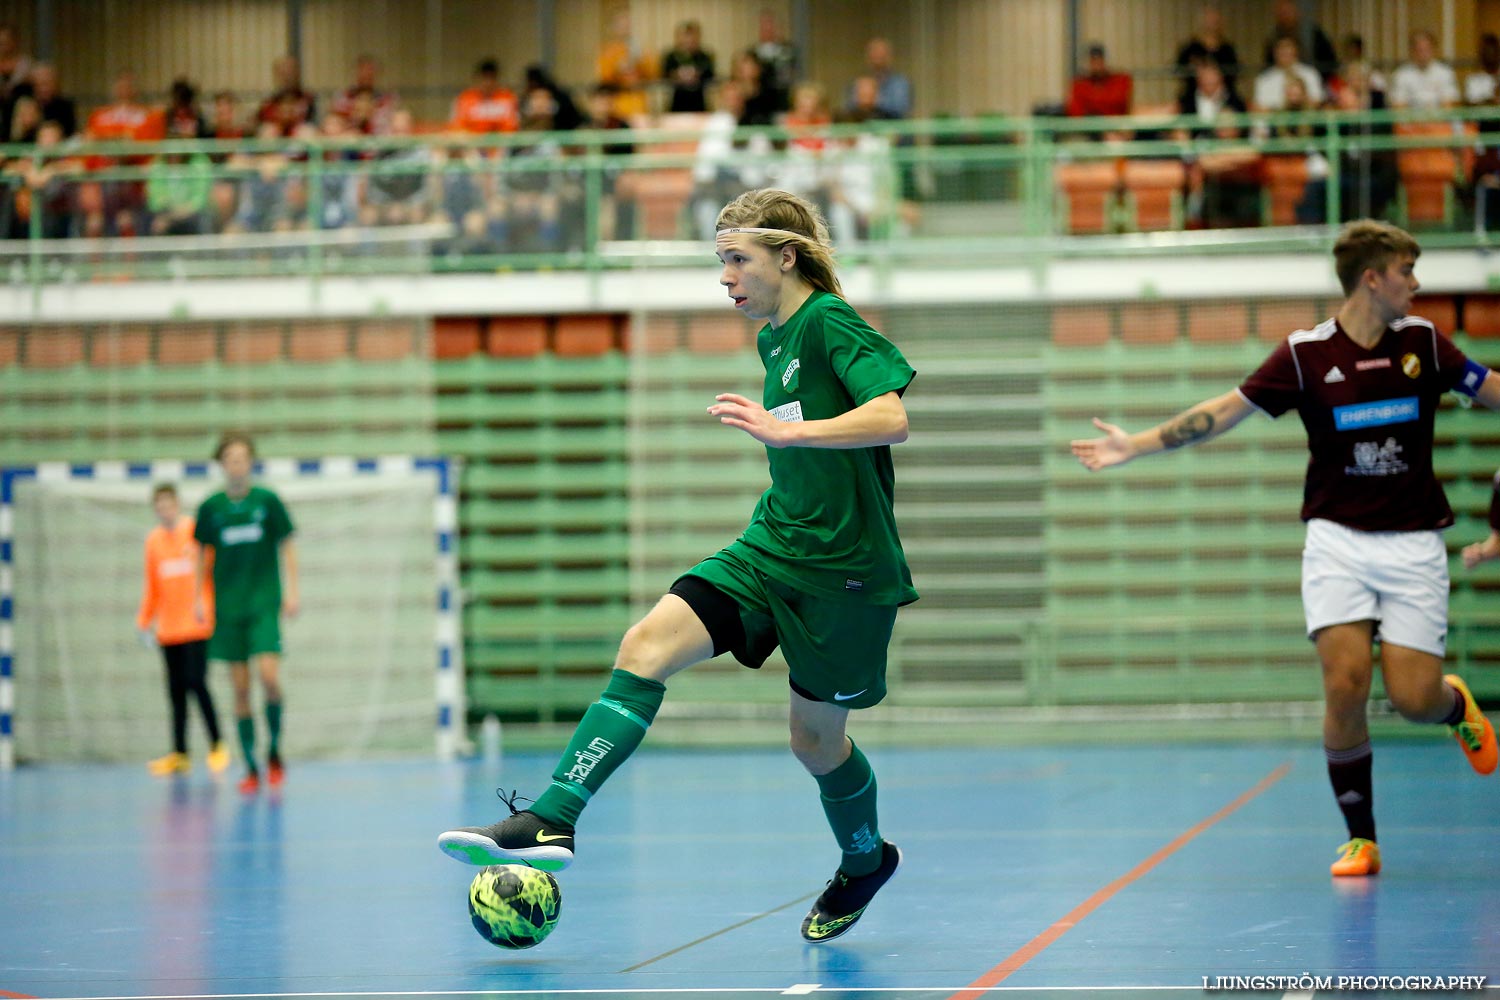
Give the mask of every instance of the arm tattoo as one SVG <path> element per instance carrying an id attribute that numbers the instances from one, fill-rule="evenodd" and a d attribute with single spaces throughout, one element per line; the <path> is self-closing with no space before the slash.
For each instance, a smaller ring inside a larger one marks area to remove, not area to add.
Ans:
<path id="1" fill-rule="evenodd" d="M 1169 450 L 1196 443 L 1211 434 L 1215 424 L 1213 415 L 1204 411 L 1192 411 L 1160 428 L 1160 437 L 1163 447 Z"/>

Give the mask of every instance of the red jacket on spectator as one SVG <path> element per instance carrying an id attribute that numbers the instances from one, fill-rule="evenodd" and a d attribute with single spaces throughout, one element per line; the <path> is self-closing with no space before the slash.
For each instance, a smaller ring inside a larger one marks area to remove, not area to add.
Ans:
<path id="1" fill-rule="evenodd" d="M 455 103 L 451 129 L 470 133 L 511 132 L 519 130 L 520 121 L 519 106 L 515 94 L 506 87 L 498 87 L 487 93 L 476 86 L 461 92 Z"/>
<path id="2" fill-rule="evenodd" d="M 101 141 L 116 140 L 149 141 L 162 139 L 166 134 L 164 111 L 133 103 L 117 103 L 96 108 L 89 116 L 86 127 L 88 138 Z"/>
<path id="3" fill-rule="evenodd" d="M 1132 100 L 1133 82 L 1129 74 L 1114 72 L 1100 76 L 1086 75 L 1075 78 L 1067 105 L 1067 115 L 1072 116 L 1121 116 L 1130 114 Z"/>

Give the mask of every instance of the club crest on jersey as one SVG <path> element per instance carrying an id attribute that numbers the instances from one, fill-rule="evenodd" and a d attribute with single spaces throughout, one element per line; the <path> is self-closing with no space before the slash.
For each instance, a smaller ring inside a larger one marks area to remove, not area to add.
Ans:
<path id="1" fill-rule="evenodd" d="M 789 392 L 795 391 L 797 380 L 797 374 L 800 369 L 800 358 L 793 358 L 788 362 L 787 366 L 783 372 L 781 378 L 783 389 Z"/>
<path id="2" fill-rule="evenodd" d="M 1421 366 L 1420 361 L 1414 353 L 1406 353 L 1401 360 L 1401 365 L 1403 373 L 1409 378 L 1415 379 L 1421 374 Z"/>

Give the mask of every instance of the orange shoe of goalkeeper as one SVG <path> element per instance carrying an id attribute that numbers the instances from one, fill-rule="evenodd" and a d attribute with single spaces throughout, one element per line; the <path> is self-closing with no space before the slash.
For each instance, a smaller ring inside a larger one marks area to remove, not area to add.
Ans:
<path id="1" fill-rule="evenodd" d="M 1465 716 L 1463 721 L 1449 727 L 1475 771 L 1484 776 L 1495 772 L 1500 754 L 1497 750 L 1496 737 L 1491 723 L 1481 711 L 1464 681 L 1457 675 L 1449 674 L 1443 679 L 1460 693 L 1465 702 Z"/>
<path id="2" fill-rule="evenodd" d="M 1373 841 L 1362 838 L 1354 838 L 1341 846 L 1339 859 L 1332 865 L 1330 871 L 1333 876 L 1348 877 L 1370 876 L 1378 873 L 1382 869 L 1378 845 Z"/>

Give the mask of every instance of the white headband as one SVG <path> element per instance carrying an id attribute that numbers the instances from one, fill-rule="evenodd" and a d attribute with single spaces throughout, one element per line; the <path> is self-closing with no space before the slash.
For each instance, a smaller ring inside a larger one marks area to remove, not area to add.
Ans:
<path id="1" fill-rule="evenodd" d="M 791 231 L 782 229 L 754 227 L 740 227 L 736 228 L 727 228 L 716 232 L 716 240 L 732 234 L 774 234 L 791 236 L 806 239 L 804 235 Z"/>

